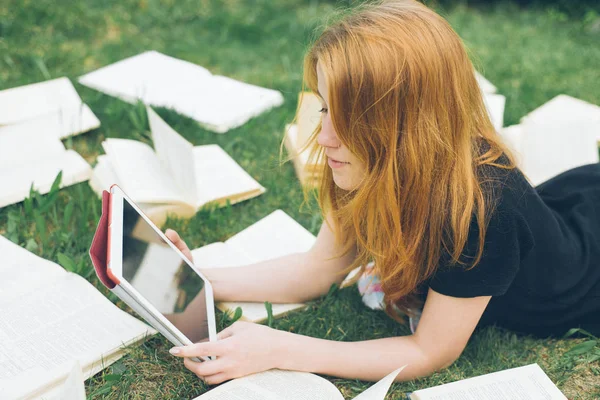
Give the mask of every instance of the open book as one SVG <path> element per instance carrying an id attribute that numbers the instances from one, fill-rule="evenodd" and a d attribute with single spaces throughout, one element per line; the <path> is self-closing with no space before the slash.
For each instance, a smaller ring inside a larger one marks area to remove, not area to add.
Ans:
<path id="1" fill-rule="evenodd" d="M 297 113 L 296 124 L 290 124 L 286 126 L 284 144 L 292 160 L 297 175 L 302 185 L 312 187 L 317 185 L 319 181 L 324 162 L 322 158 L 315 160 L 310 160 L 310 149 L 304 149 L 314 131 L 316 130 L 320 122 L 321 118 L 319 111 L 323 106 L 319 98 L 311 92 L 301 92 L 298 96 L 298 109 Z"/>
<path id="2" fill-rule="evenodd" d="M 568 400 L 536 363 L 525 366 L 501 371 L 421 390 L 416 391 L 409 395 L 409 400 L 439 400 L 443 399 L 454 400 L 514 400 L 518 399 L 537 400 Z"/>
<path id="3" fill-rule="evenodd" d="M 151 108 L 147 106 L 147 111 L 154 145 L 154 149 L 145 143 L 127 139 L 106 139 L 102 144 L 107 155 L 99 157 L 90 182 L 92 188 L 99 194 L 104 190 L 108 190 L 112 184 L 118 184 L 142 209 L 159 227 L 163 223 L 168 213 L 174 213 L 182 217 L 192 216 L 199 208 L 210 203 L 225 205 L 227 201 L 233 204 L 259 195 L 265 192 L 264 188 L 243 169 L 218 145 L 193 146 L 160 118 Z"/>
<path id="4" fill-rule="evenodd" d="M 88 180 L 91 174 L 91 168 L 83 158 L 76 152 L 72 150 L 66 150 L 60 139 L 54 135 L 48 135 L 45 131 L 37 130 L 22 130 L 18 128 L 24 124 L 18 124 L 0 128 L 0 189 L 0 207 L 20 202 L 29 196 L 32 184 L 37 191 L 42 194 L 48 193 L 59 172 L 62 171 L 61 187 L 64 187 Z"/>
<path id="5" fill-rule="evenodd" d="M 344 400 L 344 397 L 332 383 L 325 379 L 311 373 L 274 370 L 264 372 L 232 380 L 194 399 L 195 400 L 246 400 L 250 399 L 273 400 Z M 353 400 L 384 400 L 387 393 L 396 376 L 406 367 L 404 366 L 392 372 L 359 395 Z"/>
<path id="6" fill-rule="evenodd" d="M 237 266 L 251 264 L 289 254 L 308 251 L 315 242 L 315 237 L 291 217 L 281 210 L 277 210 L 224 242 L 213 243 L 191 251 L 195 265 L 199 268 L 216 268 Z M 242 320 L 261 322 L 267 319 L 267 313 L 263 303 L 254 303 L 250 302 L 238 303 L 223 302 L 216 305 L 223 311 L 233 311 L 238 307 L 242 307 Z M 272 310 L 274 316 L 282 315 L 290 311 L 303 308 L 305 304 L 273 304 Z"/>
<path id="7" fill-rule="evenodd" d="M 79 78 L 79 83 L 134 104 L 139 100 L 148 105 L 169 108 L 195 120 L 207 129 L 221 133 L 242 125 L 252 118 L 284 102 L 281 92 L 241 82 L 224 76 L 212 75 L 207 69 L 192 63 L 165 55 L 155 51 L 149 51 L 120 61 L 87 74 Z"/>
<path id="8" fill-rule="evenodd" d="M 511 149 L 516 159 L 517 164 L 531 182 L 535 186 L 569 169 L 599 161 L 598 146 L 600 139 L 600 107 L 566 95 L 559 95 L 522 118 L 520 124 L 505 128 L 499 132 L 507 146 Z"/>
<path id="9" fill-rule="evenodd" d="M 83 368 L 83 376 L 88 378 L 122 357 L 123 345 L 135 342 L 154 332 L 151 328 L 118 308 L 83 278 L 76 274 L 68 272 L 53 262 L 41 258 L 0 236 L 0 253 L 4 257 L 0 267 L 0 354 L 0 397 L 8 399 L 18 398 L 51 397 L 53 389 L 58 389 L 66 379 L 76 360 Z"/>
<path id="10" fill-rule="evenodd" d="M 24 131 L 39 131 L 44 134 L 63 138 L 85 132 L 100 127 L 100 122 L 87 105 L 83 103 L 69 79 L 64 77 L 61 78 L 0 91 L 0 128 L 7 126 L 24 124 L 17 130 Z"/>

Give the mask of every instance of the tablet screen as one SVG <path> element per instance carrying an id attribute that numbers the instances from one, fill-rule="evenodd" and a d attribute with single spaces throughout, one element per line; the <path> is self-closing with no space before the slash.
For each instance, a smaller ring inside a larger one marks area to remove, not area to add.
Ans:
<path id="1" fill-rule="evenodd" d="M 127 281 L 192 342 L 197 342 L 208 338 L 208 321 L 206 305 L 206 293 L 204 281 L 170 245 L 166 243 L 150 224 L 138 214 L 137 210 L 128 203 L 127 199 L 123 198 L 123 220 L 122 275 Z"/>

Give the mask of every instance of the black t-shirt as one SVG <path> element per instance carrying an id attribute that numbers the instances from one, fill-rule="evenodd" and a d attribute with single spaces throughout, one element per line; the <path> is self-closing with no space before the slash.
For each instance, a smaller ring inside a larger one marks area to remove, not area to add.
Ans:
<path id="1" fill-rule="evenodd" d="M 449 266 L 444 256 L 436 273 L 427 283 L 432 290 L 453 297 L 492 296 L 479 325 L 496 324 L 516 331 L 544 336 L 562 334 L 572 327 L 581 327 L 600 336 L 600 164 L 592 164 L 567 171 L 535 188 L 531 186 L 518 169 L 507 170 L 486 165 L 488 178 L 483 185 L 484 191 L 491 190 L 496 200 L 485 235 L 483 254 L 478 264 L 471 268 L 460 265 Z M 476 222 L 472 222 L 464 254 L 466 260 L 477 252 L 478 241 L 478 227 Z"/>

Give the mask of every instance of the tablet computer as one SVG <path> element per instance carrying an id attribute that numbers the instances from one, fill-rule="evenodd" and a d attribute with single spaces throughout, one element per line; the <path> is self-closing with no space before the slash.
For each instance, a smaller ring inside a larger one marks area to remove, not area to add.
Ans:
<path id="1" fill-rule="evenodd" d="M 112 185 L 109 195 L 103 197 L 103 215 L 104 219 L 104 202 L 108 201 L 105 271 L 99 271 L 97 257 L 94 263 L 97 273 L 105 285 L 175 346 L 189 345 L 201 341 L 217 341 L 213 291 L 210 283 L 206 278 L 194 265 L 164 234 L 117 185 Z M 92 261 L 94 256 L 91 249 Z"/>

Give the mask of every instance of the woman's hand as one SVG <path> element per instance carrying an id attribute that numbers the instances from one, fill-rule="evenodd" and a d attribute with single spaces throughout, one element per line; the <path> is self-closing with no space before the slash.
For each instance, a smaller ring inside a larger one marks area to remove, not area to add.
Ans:
<path id="1" fill-rule="evenodd" d="M 273 329 L 265 326 L 247 322 L 237 322 L 218 334 L 218 341 L 198 343 L 183 347 L 174 347 L 169 352 L 178 357 L 184 357 L 184 363 L 187 368 L 210 385 L 217 384 L 228 380 L 271 369 L 280 367 L 284 358 L 284 353 L 287 348 L 286 344 L 291 334 Z M 216 356 L 218 359 L 202 362 L 194 362 L 188 357 L 199 357 Z"/>
<path id="2" fill-rule="evenodd" d="M 188 259 L 189 261 L 193 262 L 192 254 L 189 248 L 185 242 L 181 238 L 176 231 L 170 229 L 165 230 L 165 235 Z"/>

